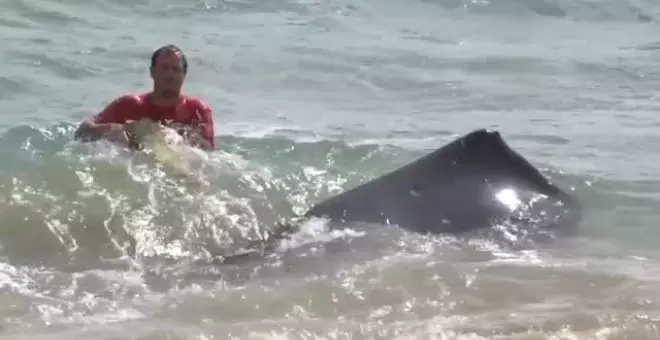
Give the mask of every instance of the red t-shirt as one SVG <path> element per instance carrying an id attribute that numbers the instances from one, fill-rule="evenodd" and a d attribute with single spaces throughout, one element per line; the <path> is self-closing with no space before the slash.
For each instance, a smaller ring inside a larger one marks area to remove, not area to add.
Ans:
<path id="1" fill-rule="evenodd" d="M 194 127 L 197 127 L 202 137 L 209 142 L 211 147 L 215 148 L 214 137 L 214 128 L 211 107 L 201 100 L 190 96 L 182 96 L 178 104 L 171 107 L 159 107 L 153 104 L 150 99 L 149 94 L 143 94 L 139 95 L 125 95 L 118 98 L 109 105 L 100 113 L 94 117 L 94 122 L 99 124 L 108 123 L 114 123 L 123 124 L 130 120 L 139 120 L 143 118 L 147 118 L 161 123 L 165 125 L 178 124 Z"/>

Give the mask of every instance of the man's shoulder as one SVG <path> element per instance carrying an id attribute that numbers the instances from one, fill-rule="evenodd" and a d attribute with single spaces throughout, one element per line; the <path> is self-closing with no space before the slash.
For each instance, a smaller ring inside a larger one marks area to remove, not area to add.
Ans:
<path id="1" fill-rule="evenodd" d="M 210 110 L 210 105 L 204 100 L 199 97 L 197 97 L 189 95 L 185 95 L 186 104 L 197 109 Z"/>
<path id="2" fill-rule="evenodd" d="M 119 96 L 112 102 L 116 105 L 140 105 L 144 103 L 146 98 L 146 94 L 137 94 L 129 93 L 131 94 L 126 94 Z"/>

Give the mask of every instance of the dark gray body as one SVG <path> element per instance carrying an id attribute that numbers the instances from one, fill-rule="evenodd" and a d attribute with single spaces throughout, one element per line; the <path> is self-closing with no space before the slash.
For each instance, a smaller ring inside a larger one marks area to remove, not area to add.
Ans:
<path id="1" fill-rule="evenodd" d="M 315 205 L 304 215 L 330 218 L 334 222 L 342 223 L 361 222 L 383 224 L 394 224 L 408 230 L 424 233 L 457 233 L 509 222 L 544 228 L 575 226 L 579 217 L 579 207 L 575 199 L 547 180 L 533 165 L 507 145 L 498 132 L 481 129 L 467 134 L 410 164 Z M 513 210 L 496 197 L 504 189 L 509 189 L 509 193 L 516 193 L 522 204 Z M 533 198 L 539 194 L 546 197 L 538 201 Z"/>

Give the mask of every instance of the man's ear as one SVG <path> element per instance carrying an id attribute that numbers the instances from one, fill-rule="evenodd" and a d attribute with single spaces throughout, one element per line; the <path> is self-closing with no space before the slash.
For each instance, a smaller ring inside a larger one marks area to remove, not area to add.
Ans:
<path id="1" fill-rule="evenodd" d="M 153 80 L 154 76 L 154 69 L 153 67 L 149 67 L 150 78 L 151 77 Z"/>

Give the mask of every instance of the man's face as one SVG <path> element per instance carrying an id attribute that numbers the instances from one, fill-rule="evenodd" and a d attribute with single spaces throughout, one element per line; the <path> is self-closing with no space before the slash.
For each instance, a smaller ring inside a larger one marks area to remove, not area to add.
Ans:
<path id="1" fill-rule="evenodd" d="M 178 52 L 168 51 L 161 54 L 157 57 L 155 64 L 151 69 L 151 75 L 154 82 L 154 87 L 167 93 L 171 93 L 180 91 L 185 77 L 183 62 L 181 56 Z"/>

